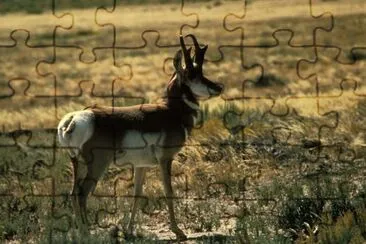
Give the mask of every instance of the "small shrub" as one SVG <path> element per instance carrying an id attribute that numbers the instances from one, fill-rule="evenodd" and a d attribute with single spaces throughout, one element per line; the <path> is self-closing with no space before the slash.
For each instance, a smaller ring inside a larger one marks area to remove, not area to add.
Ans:
<path id="1" fill-rule="evenodd" d="M 366 50 L 354 50 L 356 51 L 352 51 L 351 54 L 349 54 L 348 58 L 353 61 L 359 61 L 366 60 Z"/>
<path id="2" fill-rule="evenodd" d="M 288 82 L 285 80 L 273 74 L 265 74 L 267 75 L 263 75 L 255 84 L 256 87 L 260 87 L 277 86 L 283 86 L 287 84 Z"/>
<path id="3" fill-rule="evenodd" d="M 342 200 L 338 201 L 332 201 L 331 206 L 331 216 L 333 221 L 336 221 L 338 217 L 343 216 L 347 213 L 351 213 L 355 211 L 355 209 L 347 198 Z"/>
<path id="4" fill-rule="evenodd" d="M 288 202 L 283 209 L 280 217 L 279 218 L 279 227 L 286 230 L 295 230 L 296 232 L 300 232 L 306 230 L 305 225 L 313 226 L 318 221 L 321 214 L 323 210 L 324 205 L 324 201 L 315 199 L 307 198 L 302 199 L 294 199 Z M 295 235 L 291 237 L 295 239 L 298 237 Z"/>

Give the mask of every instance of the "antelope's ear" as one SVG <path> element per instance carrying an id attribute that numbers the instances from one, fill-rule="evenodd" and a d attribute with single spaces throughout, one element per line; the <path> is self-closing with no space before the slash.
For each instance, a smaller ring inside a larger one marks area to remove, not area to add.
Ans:
<path id="1" fill-rule="evenodd" d="M 173 58 L 173 63 L 175 70 L 179 73 L 181 73 L 183 71 L 182 62 L 182 50 L 179 50 L 175 55 L 174 60 Z"/>

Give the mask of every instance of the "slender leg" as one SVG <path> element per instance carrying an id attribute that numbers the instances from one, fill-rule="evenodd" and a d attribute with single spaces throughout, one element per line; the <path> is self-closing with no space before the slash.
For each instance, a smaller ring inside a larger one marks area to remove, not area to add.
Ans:
<path id="1" fill-rule="evenodd" d="M 90 193 L 95 187 L 97 183 L 97 180 L 93 178 L 89 177 L 85 178 L 80 187 L 80 194 L 77 196 L 80 198 L 78 198 L 80 209 L 81 219 L 83 224 L 87 226 L 88 226 L 87 213 L 86 211 L 87 207 L 87 198 Z"/>
<path id="2" fill-rule="evenodd" d="M 162 180 L 164 188 L 168 207 L 170 222 L 171 229 L 176 235 L 178 240 L 186 240 L 187 238 L 183 231 L 179 228 L 176 222 L 174 211 L 173 200 L 173 191 L 171 183 L 171 168 L 172 160 L 165 160 L 167 161 L 162 161 L 161 160 L 160 165 L 162 176 Z"/>
<path id="3" fill-rule="evenodd" d="M 93 149 L 88 151 L 84 152 L 83 158 L 87 163 L 87 173 L 84 179 L 79 183 L 78 202 L 80 209 L 80 213 L 83 226 L 88 226 L 87 211 L 87 198 L 97 185 L 98 181 L 109 164 L 111 156 L 113 152 L 112 151 L 104 150 Z M 89 152 L 89 154 L 85 153 Z"/>
<path id="4" fill-rule="evenodd" d="M 145 176 L 145 172 L 146 172 L 145 168 L 134 168 L 135 172 L 134 173 L 134 197 L 131 214 L 130 219 L 128 224 L 127 229 L 128 234 L 132 234 L 133 232 L 134 219 L 136 214 L 139 200 L 142 196 L 143 190 L 143 184 Z"/>
<path id="5" fill-rule="evenodd" d="M 73 166 L 73 186 L 72 190 L 70 194 L 72 199 L 73 208 L 76 213 L 77 209 L 77 197 L 76 197 L 78 194 L 78 161 L 76 157 L 71 157 L 71 161 Z"/>
<path id="6" fill-rule="evenodd" d="M 74 216 L 77 218 L 75 219 L 74 217 L 74 224 L 77 220 L 77 224 L 80 228 L 82 224 L 81 219 L 80 206 L 79 208 L 78 196 L 80 192 L 80 190 L 79 186 L 81 179 L 78 177 L 80 177 L 78 169 L 79 165 L 78 166 L 78 161 L 77 157 L 71 157 L 71 161 L 73 166 L 73 187 L 71 192 L 72 208 L 73 206 Z"/>

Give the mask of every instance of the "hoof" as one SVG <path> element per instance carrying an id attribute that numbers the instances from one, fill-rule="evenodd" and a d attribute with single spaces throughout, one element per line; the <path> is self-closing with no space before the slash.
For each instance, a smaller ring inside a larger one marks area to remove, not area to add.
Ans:
<path id="1" fill-rule="evenodd" d="M 144 236 L 140 233 L 139 233 L 132 231 L 123 231 L 123 235 L 125 240 L 132 241 L 143 237 Z"/>
<path id="2" fill-rule="evenodd" d="M 135 237 L 134 233 L 121 229 L 118 227 L 114 227 L 113 229 L 112 227 L 110 234 L 113 239 L 117 239 L 127 241 L 134 241 L 136 239 L 136 235 Z"/>
<path id="3" fill-rule="evenodd" d="M 176 236 L 178 242 L 179 241 L 184 241 L 188 239 L 187 237 L 182 230 L 178 229 L 180 230 L 174 231 L 174 232 Z"/>
<path id="4" fill-rule="evenodd" d="M 136 239 L 136 236 L 131 233 L 123 233 L 123 239 L 126 241 L 132 241 Z"/>

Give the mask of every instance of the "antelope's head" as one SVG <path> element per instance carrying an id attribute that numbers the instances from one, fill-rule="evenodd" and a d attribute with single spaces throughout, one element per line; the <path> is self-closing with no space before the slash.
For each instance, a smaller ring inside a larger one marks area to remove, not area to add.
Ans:
<path id="1" fill-rule="evenodd" d="M 202 49 L 199 45 L 195 36 L 191 34 L 186 36 L 191 38 L 193 42 L 194 46 L 194 55 L 192 59 L 191 54 L 191 48 L 187 48 L 185 44 L 182 36 L 180 36 L 180 40 L 181 50 L 178 51 L 175 56 L 173 62 L 176 72 L 176 78 L 182 92 L 183 98 L 190 98 L 196 100 L 208 99 L 208 98 L 220 95 L 223 89 L 223 86 L 206 78 L 203 74 L 202 68 L 204 60 L 204 56 L 208 47 L 206 44 Z M 182 61 L 182 57 L 183 55 L 185 64 L 183 68 Z"/>

